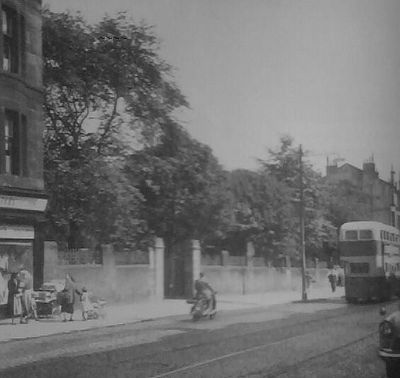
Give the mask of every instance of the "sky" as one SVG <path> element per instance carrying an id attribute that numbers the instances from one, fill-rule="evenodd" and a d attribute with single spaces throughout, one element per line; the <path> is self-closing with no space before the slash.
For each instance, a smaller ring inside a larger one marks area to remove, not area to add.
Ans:
<path id="1" fill-rule="evenodd" d="M 304 150 L 309 151 L 309 159 L 317 170 L 324 174 L 327 159 L 341 158 L 359 168 L 372 154 L 381 178 L 388 180 L 392 164 L 397 174 L 400 170 L 400 24 L 400 1 L 396 0 L 112 0 L 43 0 L 54 11 L 81 11 L 89 22 L 96 22 L 106 13 L 113 15 L 119 11 L 126 11 L 137 22 L 143 20 L 154 27 L 154 31 L 161 43 L 160 55 L 174 67 L 174 79 L 190 104 L 190 109 L 179 113 L 179 119 L 193 137 L 209 145 L 223 166 L 228 169 L 242 168 L 257 169 L 257 158 L 267 159 L 269 148 L 277 149 L 281 135 L 292 135 L 296 146 L 302 144 Z"/>

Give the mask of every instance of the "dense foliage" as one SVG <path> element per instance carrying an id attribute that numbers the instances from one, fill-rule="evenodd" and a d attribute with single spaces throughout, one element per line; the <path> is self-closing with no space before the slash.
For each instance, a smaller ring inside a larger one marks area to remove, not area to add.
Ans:
<path id="1" fill-rule="evenodd" d="M 139 191 L 127 182 L 122 171 L 125 157 L 130 152 L 132 144 L 142 145 L 160 134 L 163 124 L 170 121 L 172 112 L 175 108 L 186 105 L 185 99 L 170 79 L 170 68 L 157 54 L 157 40 L 147 26 L 138 26 L 129 21 L 124 13 L 115 18 L 106 17 L 95 26 L 88 25 L 78 14 L 43 12 L 43 42 L 46 131 L 44 136 L 45 154 L 45 176 L 46 188 L 50 196 L 48 211 L 52 235 L 74 247 L 81 246 L 94 238 L 98 242 L 132 241 L 146 228 L 138 217 L 138 209 L 142 198 Z"/>
<path id="2" fill-rule="evenodd" d="M 266 159 L 259 159 L 259 169 L 224 171 L 209 147 L 193 139 L 174 117 L 174 110 L 189 104 L 171 79 L 171 69 L 159 56 L 157 39 L 148 26 L 134 24 L 122 13 L 115 18 L 105 17 L 96 25 L 90 25 L 78 15 L 45 11 L 43 15 L 43 42 L 46 131 L 44 136 L 46 188 L 50 198 L 47 215 L 49 221 L 48 236 L 73 248 L 106 243 L 118 245 L 138 245 L 154 236 L 162 237 L 168 249 L 190 239 L 199 239 L 205 248 L 210 245 L 228 249 L 232 254 L 244 254 L 247 241 L 252 241 L 257 254 L 272 262 L 280 261 L 289 254 L 294 262 L 299 259 L 299 188 L 301 183 L 304 189 L 306 250 L 309 257 L 321 257 L 323 244 L 335 239 L 337 227 L 346 221 L 367 218 L 369 198 L 346 182 L 328 186 L 304 157 L 302 179 L 300 183 L 300 152 L 290 136 L 282 137 L 278 148 L 269 150 Z"/>
<path id="3" fill-rule="evenodd" d="M 179 125 L 171 122 L 165 129 L 159 143 L 154 146 L 143 149 L 130 157 L 127 164 L 127 170 L 132 184 L 139 188 L 144 198 L 141 214 L 141 218 L 145 220 L 149 228 L 158 236 L 162 237 L 168 247 L 186 240 L 195 239 L 203 240 L 211 236 L 215 236 L 223 226 L 223 213 L 226 201 L 224 186 L 225 175 L 209 147 L 200 143 L 189 136 Z"/>

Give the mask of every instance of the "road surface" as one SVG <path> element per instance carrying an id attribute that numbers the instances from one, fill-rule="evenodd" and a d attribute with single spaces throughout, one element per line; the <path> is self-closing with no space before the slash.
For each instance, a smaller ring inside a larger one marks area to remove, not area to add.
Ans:
<path id="1" fill-rule="evenodd" d="M 248 310 L 219 312 L 214 320 L 191 321 L 188 316 L 171 317 L 145 323 L 124 325 L 24 340 L 6 342 L 0 345 L 0 377 L 6 377 L 112 377 L 277 377 L 281 378 L 308 377 L 335 377 L 370 378 L 385 377 L 383 362 L 377 357 L 377 325 L 381 319 L 378 304 L 358 305 L 347 305 L 341 300 L 295 303 Z M 389 311 L 395 308 L 395 302 L 387 305 Z"/>

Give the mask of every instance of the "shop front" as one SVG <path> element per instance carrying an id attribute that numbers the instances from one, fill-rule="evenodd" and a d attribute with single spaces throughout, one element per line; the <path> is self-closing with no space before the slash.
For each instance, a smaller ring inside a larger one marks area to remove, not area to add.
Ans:
<path id="1" fill-rule="evenodd" d="M 33 284 L 36 288 L 42 283 L 43 275 L 43 245 L 40 230 L 43 223 L 43 215 L 47 202 L 45 198 L 24 197 L 0 194 L 0 318 L 7 317 L 8 289 L 8 281 L 12 273 L 17 273 L 25 269 L 33 275 Z"/>

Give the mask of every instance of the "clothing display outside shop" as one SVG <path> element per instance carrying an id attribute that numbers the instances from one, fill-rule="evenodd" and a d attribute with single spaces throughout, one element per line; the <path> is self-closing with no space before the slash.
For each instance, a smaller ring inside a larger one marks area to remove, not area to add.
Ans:
<path id="1" fill-rule="evenodd" d="M 18 242 L 12 243 L 2 243 L 0 239 L 0 305 L 7 306 L 9 298 L 8 291 L 8 282 L 12 273 L 19 273 L 18 280 L 24 282 L 27 292 L 27 296 L 33 290 L 33 281 L 31 272 L 33 271 L 33 246 L 31 242 L 19 243 Z"/>

